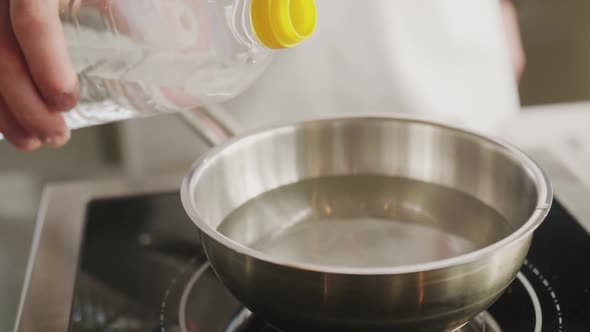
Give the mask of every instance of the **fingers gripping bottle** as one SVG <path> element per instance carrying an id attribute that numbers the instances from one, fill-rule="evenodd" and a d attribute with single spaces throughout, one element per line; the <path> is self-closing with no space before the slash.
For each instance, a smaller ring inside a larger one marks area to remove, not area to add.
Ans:
<path id="1" fill-rule="evenodd" d="M 203 104 L 217 103 L 238 95 L 260 76 L 277 50 L 294 47 L 310 36 L 315 28 L 316 16 L 314 0 L 61 0 L 60 13 L 71 59 L 80 80 L 80 100 L 78 106 L 64 115 L 68 127 L 72 129 L 141 116 L 172 112 L 196 107 Z"/>

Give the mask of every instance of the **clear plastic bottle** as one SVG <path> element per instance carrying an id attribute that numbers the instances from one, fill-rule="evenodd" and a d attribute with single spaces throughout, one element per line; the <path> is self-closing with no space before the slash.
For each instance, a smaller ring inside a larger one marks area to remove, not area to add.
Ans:
<path id="1" fill-rule="evenodd" d="M 80 80 L 80 101 L 76 108 L 64 114 L 67 125 L 72 129 L 136 117 L 189 109 L 200 105 L 221 102 L 240 93 L 259 77 L 269 63 L 275 50 L 295 46 L 311 35 L 315 26 L 316 14 L 314 0 L 61 0 L 60 13 L 71 59 Z"/>

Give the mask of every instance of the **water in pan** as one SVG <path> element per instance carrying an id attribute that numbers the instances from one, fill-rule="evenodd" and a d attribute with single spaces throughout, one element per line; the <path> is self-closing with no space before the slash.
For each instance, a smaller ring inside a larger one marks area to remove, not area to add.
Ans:
<path id="1" fill-rule="evenodd" d="M 403 178 L 369 175 L 326 177 L 306 180 L 274 189 L 250 200 L 231 213 L 217 229 L 227 237 L 255 249 L 292 262 L 357 267 L 397 266 L 406 264 L 421 263 L 458 256 L 486 246 L 503 238 L 513 230 L 509 223 L 492 208 L 474 198 L 459 191 L 440 186 Z"/>

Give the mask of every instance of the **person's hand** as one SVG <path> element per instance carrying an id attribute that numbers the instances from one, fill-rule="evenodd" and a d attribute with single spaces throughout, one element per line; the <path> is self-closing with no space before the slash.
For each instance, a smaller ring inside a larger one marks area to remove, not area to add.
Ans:
<path id="1" fill-rule="evenodd" d="M 76 74 L 70 62 L 59 16 L 58 0 L 3 0 L 0 7 L 0 131 L 10 143 L 21 150 L 35 150 L 43 144 L 52 147 L 62 147 L 69 139 L 69 132 L 60 113 L 74 107 L 78 98 L 78 83 Z"/>
<path id="2" fill-rule="evenodd" d="M 517 79 L 520 80 L 520 79 L 525 67 L 525 55 L 522 44 L 516 11 L 514 6 L 511 0 L 501 0 L 501 7 L 504 26 L 506 33 L 510 56 L 514 73 Z"/>

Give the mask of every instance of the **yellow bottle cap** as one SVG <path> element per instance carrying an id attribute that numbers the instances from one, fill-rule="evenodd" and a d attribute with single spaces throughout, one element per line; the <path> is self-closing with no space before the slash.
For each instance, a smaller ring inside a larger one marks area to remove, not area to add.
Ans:
<path id="1" fill-rule="evenodd" d="M 274 49 L 287 48 L 295 46 L 311 35 L 315 29 L 316 21 L 316 10 L 314 0 L 251 0 L 250 14 L 253 31 L 260 42 L 267 47 Z"/>

